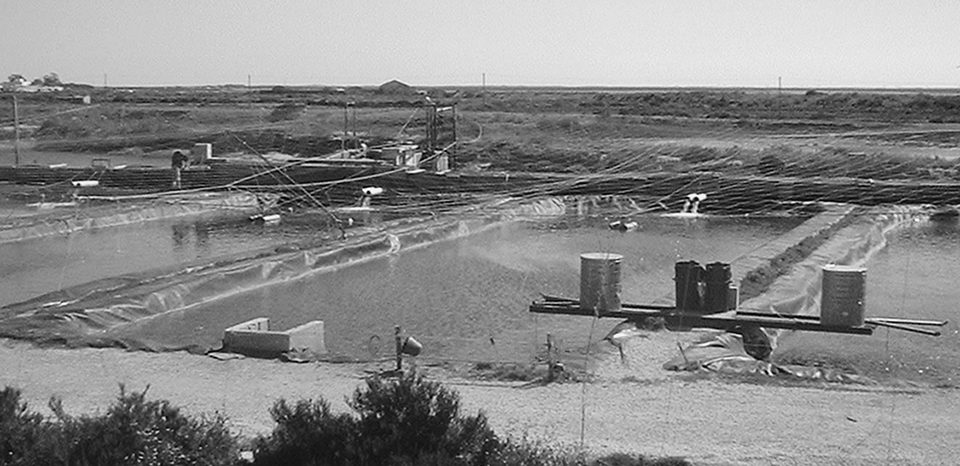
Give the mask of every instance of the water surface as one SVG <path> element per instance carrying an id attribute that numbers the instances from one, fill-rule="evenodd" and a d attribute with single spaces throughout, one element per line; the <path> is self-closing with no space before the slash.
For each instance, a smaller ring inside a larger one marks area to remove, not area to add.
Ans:
<path id="1" fill-rule="evenodd" d="M 316 226 L 287 223 L 271 226 L 253 223 L 245 219 L 206 218 L 198 218 L 158 220 L 98 229 L 90 229 L 63 235 L 50 236 L 0 245 L 0 306 L 23 301 L 50 292 L 99 279 L 194 263 L 204 263 L 221 256 L 268 247 L 310 237 L 319 231 Z"/>
<path id="2" fill-rule="evenodd" d="M 866 316 L 948 320 L 941 337 L 932 337 L 880 328 L 871 336 L 858 336 L 806 333 L 793 333 L 783 338 L 776 355 L 802 358 L 815 363 L 844 367 L 876 378 L 906 380 L 952 386 L 960 385 L 960 327 L 956 324 L 960 316 L 960 288 L 957 284 L 960 276 L 960 227 L 957 222 L 917 221 L 889 233 L 887 247 L 878 252 L 867 264 Z"/>
<path id="3" fill-rule="evenodd" d="M 541 293 L 575 297 L 579 294 L 579 254 L 586 252 L 608 251 L 623 254 L 623 299 L 627 302 L 648 302 L 672 293 L 673 263 L 678 260 L 731 261 L 798 225 L 803 219 L 689 218 L 639 217 L 639 230 L 621 233 L 606 228 L 607 219 L 569 217 L 546 223 L 520 222 L 506 224 L 478 234 L 444 242 L 293 281 L 248 292 L 193 309 L 173 312 L 126 326 L 115 332 L 117 336 L 154 342 L 163 347 L 218 343 L 225 327 L 256 317 L 270 317 L 273 328 L 284 329 L 317 319 L 325 321 L 327 347 L 333 353 L 351 358 L 366 359 L 392 355 L 393 327 L 398 325 L 426 345 L 424 357 L 464 361 L 527 361 L 543 343 L 547 332 L 555 334 L 563 347 L 573 349 L 585 346 L 590 332 L 591 318 L 529 314 L 526 306 Z M 594 341 L 617 323 L 617 319 L 604 319 L 594 328 Z"/>

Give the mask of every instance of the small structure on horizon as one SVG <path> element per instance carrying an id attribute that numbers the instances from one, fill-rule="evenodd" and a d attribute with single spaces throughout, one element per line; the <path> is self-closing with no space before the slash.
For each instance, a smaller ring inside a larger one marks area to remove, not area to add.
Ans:
<path id="1" fill-rule="evenodd" d="M 414 88 L 398 80 L 395 79 L 382 84 L 378 88 L 378 92 L 385 94 L 403 94 L 407 95 L 416 93 Z"/>

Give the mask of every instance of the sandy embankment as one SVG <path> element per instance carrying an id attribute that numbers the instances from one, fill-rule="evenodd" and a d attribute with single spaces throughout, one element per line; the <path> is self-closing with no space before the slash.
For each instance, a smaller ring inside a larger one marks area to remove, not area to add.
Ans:
<path id="1" fill-rule="evenodd" d="M 575 444 L 579 443 L 581 402 L 585 387 L 585 442 L 592 451 L 633 451 L 657 455 L 683 455 L 704 464 L 954 464 L 960 449 L 960 393 L 956 390 L 912 389 L 816 384 L 798 387 L 728 383 L 714 378 L 667 373 L 659 365 L 674 352 L 676 340 L 690 338 L 692 334 L 656 333 L 629 346 L 626 366 L 599 369 L 605 376 L 588 384 L 556 384 L 523 388 L 518 384 L 474 382 L 434 368 L 422 368 L 431 377 L 446 383 L 460 392 L 467 411 L 485 410 L 497 432 Z M 104 409 L 117 394 L 119 382 L 136 391 L 149 385 L 151 397 L 168 399 L 194 413 L 221 412 L 228 416 L 235 431 L 248 436 L 269 431 L 272 426 L 267 410 L 272 400 L 325 397 L 336 409 L 347 410 L 344 401 L 361 382 L 366 370 L 379 369 L 374 365 L 294 364 L 252 359 L 224 361 L 182 353 L 127 352 L 115 349 L 40 349 L 28 344 L 9 341 L 0 346 L 0 384 L 21 387 L 32 409 L 49 414 L 44 404 L 51 395 L 61 397 L 69 413 L 89 413 Z"/>
<path id="2" fill-rule="evenodd" d="M 574 445 L 579 444 L 583 411 L 585 446 L 596 452 L 628 451 L 656 455 L 682 455 L 704 464 L 955 464 L 960 450 L 960 391 L 949 389 L 807 383 L 792 386 L 777 382 L 734 383 L 712 376 L 663 372 L 661 364 L 676 354 L 676 344 L 697 337 L 695 333 L 644 333 L 625 346 L 625 363 L 616 358 L 603 358 L 591 371 L 597 378 L 588 384 L 558 384 L 525 387 L 519 384 L 476 382 L 436 367 L 421 368 L 429 376 L 460 391 L 466 411 L 485 410 L 497 432 L 520 437 L 524 435 Z M 34 410 L 49 414 L 44 405 L 51 395 L 61 397 L 69 413 L 89 413 L 106 407 L 117 394 L 120 382 L 135 391 L 149 385 L 151 397 L 168 399 L 194 413 L 220 412 L 228 416 L 236 432 L 248 436 L 269 431 L 273 427 L 267 410 L 274 399 L 327 398 L 337 410 L 347 410 L 345 400 L 360 383 L 365 373 L 388 367 L 375 365 L 295 364 L 250 359 L 223 361 L 182 353 L 127 352 L 115 349 L 41 349 L 25 343 L 5 341 L 0 344 L 0 384 L 20 387 Z"/>

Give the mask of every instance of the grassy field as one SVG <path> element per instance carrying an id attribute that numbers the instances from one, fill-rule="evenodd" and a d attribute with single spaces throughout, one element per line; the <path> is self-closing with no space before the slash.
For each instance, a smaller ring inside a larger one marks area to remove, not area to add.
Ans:
<path id="1" fill-rule="evenodd" d="M 667 90 L 526 88 L 462 89 L 425 89 L 437 103 L 457 105 L 459 144 L 454 162 L 455 168 L 578 173 L 605 171 L 713 171 L 735 174 L 941 180 L 958 180 L 955 160 L 960 157 L 960 95 L 944 92 L 842 91 L 794 90 L 781 94 L 759 90 Z M 93 89 L 91 106 L 63 96 L 35 95 L 21 97 L 21 120 L 37 150 L 96 153 L 165 151 L 199 142 L 212 142 L 216 154 L 275 151 L 312 156 L 339 150 L 343 129 L 356 133 L 372 147 L 393 140 L 421 141 L 425 135 L 424 94 L 390 95 L 367 89 L 214 87 L 202 88 Z M 4 118 L 0 138 L 12 138 L 9 121 Z M 11 99 L 0 102 L 0 114 L 11 115 Z"/>

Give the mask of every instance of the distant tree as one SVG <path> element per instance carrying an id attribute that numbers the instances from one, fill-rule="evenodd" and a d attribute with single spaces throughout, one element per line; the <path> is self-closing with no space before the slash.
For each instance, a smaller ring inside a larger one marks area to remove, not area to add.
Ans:
<path id="1" fill-rule="evenodd" d="M 8 78 L 8 82 L 10 83 L 14 83 L 18 84 L 25 80 L 25 78 L 20 74 L 11 74 Z"/>
<path id="2" fill-rule="evenodd" d="M 63 86 L 57 73 L 53 72 L 43 76 L 42 80 L 42 84 L 46 86 Z"/>
<path id="3" fill-rule="evenodd" d="M 43 80 L 40 78 L 35 78 L 31 83 L 31 85 L 36 86 L 44 85 L 43 84 Z"/>

